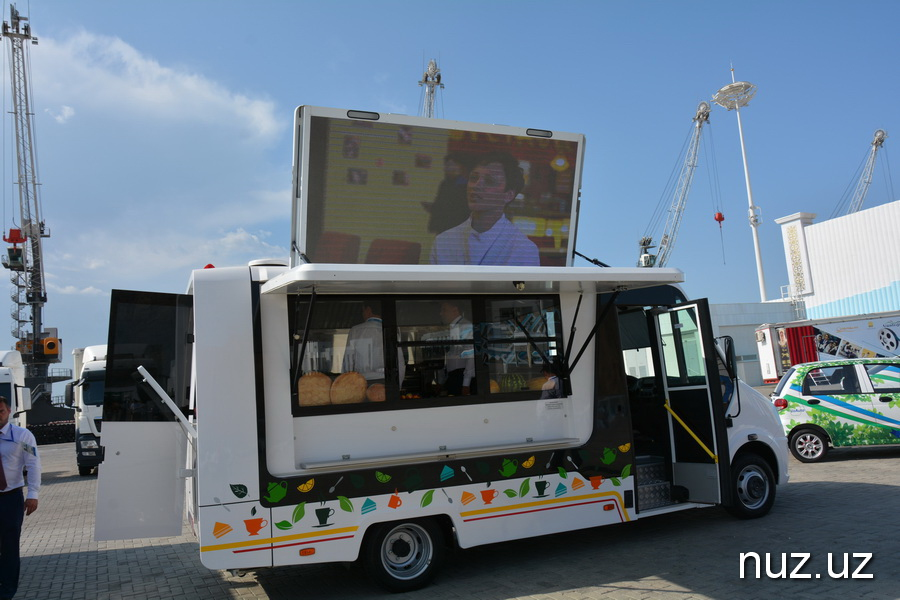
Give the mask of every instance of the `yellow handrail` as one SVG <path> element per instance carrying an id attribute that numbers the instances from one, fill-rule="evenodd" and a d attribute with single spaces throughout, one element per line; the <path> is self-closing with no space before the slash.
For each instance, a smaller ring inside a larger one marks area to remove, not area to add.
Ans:
<path id="1" fill-rule="evenodd" d="M 669 399 L 666 397 L 664 405 L 665 409 L 676 419 L 687 432 L 702 448 L 714 461 L 718 465 L 718 456 L 712 452 L 674 411 L 669 404 Z"/>

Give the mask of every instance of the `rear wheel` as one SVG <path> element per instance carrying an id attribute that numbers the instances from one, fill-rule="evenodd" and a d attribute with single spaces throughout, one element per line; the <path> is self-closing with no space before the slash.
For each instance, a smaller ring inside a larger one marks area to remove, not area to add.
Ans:
<path id="1" fill-rule="evenodd" d="M 369 576 L 388 590 L 394 592 L 403 592 L 418 589 L 428 584 L 435 575 L 443 555 L 443 535 L 436 523 L 431 520 L 417 520 L 415 521 L 384 523 L 373 526 L 367 534 L 363 556 L 364 566 Z"/>
<path id="2" fill-rule="evenodd" d="M 798 431 L 791 435 L 790 442 L 790 451 L 797 460 L 808 463 L 820 461 L 824 459 L 828 450 L 828 446 L 827 441 L 824 435 L 812 429 L 804 429 Z"/>
<path id="3" fill-rule="evenodd" d="M 776 488 L 776 480 L 768 463 L 762 458 L 755 454 L 743 454 L 736 457 L 732 465 L 733 504 L 726 508 L 734 515 L 740 518 L 747 519 L 762 517 L 769 512 L 775 500 Z"/>

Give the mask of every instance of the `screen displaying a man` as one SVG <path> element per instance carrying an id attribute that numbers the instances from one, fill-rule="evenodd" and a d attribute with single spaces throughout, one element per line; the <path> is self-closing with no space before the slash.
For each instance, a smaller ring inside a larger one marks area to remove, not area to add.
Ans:
<path id="1" fill-rule="evenodd" d="M 507 153 L 498 152 L 485 155 L 470 172 L 466 189 L 468 208 L 471 214 L 466 221 L 436 236 L 431 253 L 431 264 L 497 265 L 510 266 L 540 266 L 539 248 L 509 220 L 505 213 L 507 205 L 512 202 L 524 187 L 524 175 L 516 159 Z"/>

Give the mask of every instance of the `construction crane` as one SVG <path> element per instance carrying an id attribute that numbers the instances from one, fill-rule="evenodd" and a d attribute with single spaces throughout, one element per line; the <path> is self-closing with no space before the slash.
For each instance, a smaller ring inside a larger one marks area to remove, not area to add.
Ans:
<path id="1" fill-rule="evenodd" d="M 858 182 L 851 200 L 846 214 L 852 214 L 860 210 L 864 201 L 871 183 L 878 150 L 882 147 L 887 136 L 886 131 L 879 129 L 875 131 L 873 140 L 871 143 L 871 149 L 869 153 L 861 176 Z"/>
<path id="2" fill-rule="evenodd" d="M 682 219 L 688 194 L 690 190 L 696 167 L 703 125 L 709 121 L 710 105 L 704 101 L 699 104 L 695 115 L 693 119 L 694 125 L 689 144 L 676 186 L 673 202 L 669 208 L 665 228 L 658 244 L 658 251 L 655 255 L 649 251 L 654 247 L 653 239 L 649 232 L 653 224 L 639 241 L 640 252 L 637 267 L 664 267 L 672 251 Z"/>
<path id="3" fill-rule="evenodd" d="M 422 112 L 422 116 L 430 118 L 434 118 L 435 91 L 437 87 L 442 88 L 445 86 L 441 83 L 441 73 L 434 58 L 430 59 L 422 80 L 418 82 L 420 86 L 425 86 L 425 92 Z"/>
<path id="4" fill-rule="evenodd" d="M 3 21 L 2 34 L 10 43 L 10 66 L 17 169 L 20 222 L 17 227 L 11 229 L 2 239 L 11 245 L 2 261 L 4 266 L 9 269 L 13 288 L 12 327 L 11 331 L 16 340 L 16 349 L 21 353 L 25 369 L 25 386 L 31 388 L 33 401 L 46 400 L 49 404 L 52 382 L 70 378 L 62 373 L 56 379 L 50 375 L 49 364 L 60 362 L 61 345 L 55 329 L 44 329 L 43 309 L 47 300 L 42 245 L 42 239 L 50 235 L 41 216 L 40 187 L 36 170 L 36 155 L 32 118 L 33 114 L 29 73 L 30 63 L 27 51 L 29 46 L 38 43 L 37 37 L 32 36 L 27 17 L 21 16 L 15 6 L 10 5 L 10 21 Z"/>

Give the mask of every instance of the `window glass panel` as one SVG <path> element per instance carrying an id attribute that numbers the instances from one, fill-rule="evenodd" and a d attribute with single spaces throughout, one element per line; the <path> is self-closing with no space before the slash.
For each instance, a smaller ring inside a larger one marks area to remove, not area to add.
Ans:
<path id="1" fill-rule="evenodd" d="M 804 380 L 803 391 L 804 395 L 826 395 L 860 393 L 854 365 L 843 365 L 818 368 L 809 372 Z"/>
<path id="2" fill-rule="evenodd" d="M 396 302 L 396 314 L 401 351 L 410 363 L 400 393 L 408 399 L 469 395 L 477 394 L 475 369 L 474 334 L 471 320 L 472 304 L 470 300 L 448 299 L 402 300 Z"/>
<path id="3" fill-rule="evenodd" d="M 555 398 L 563 395 L 561 382 L 553 370 L 553 364 L 563 352 L 558 308 L 556 298 L 531 298 L 490 301 L 486 303 L 485 318 L 479 325 L 478 360 L 487 365 L 491 394 L 530 391 L 540 391 L 543 398 Z"/>
<path id="4" fill-rule="evenodd" d="M 302 355 L 297 390 L 297 403 L 300 407 L 351 404 L 383 401 L 386 397 L 384 388 L 386 368 L 384 352 L 383 325 L 380 302 L 371 300 L 336 300 L 318 298 L 313 304 L 310 315 L 310 299 L 292 300 L 293 363 L 297 363 Z M 310 329 L 305 329 L 308 320 Z M 302 342 L 306 339 L 305 349 Z"/>
<path id="5" fill-rule="evenodd" d="M 875 393 L 900 393 L 900 365 L 886 364 L 870 364 L 865 367 Z"/>

